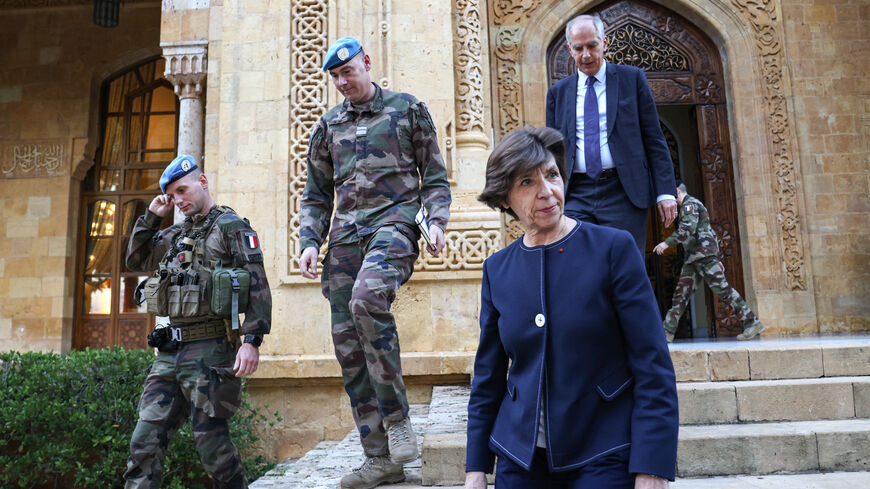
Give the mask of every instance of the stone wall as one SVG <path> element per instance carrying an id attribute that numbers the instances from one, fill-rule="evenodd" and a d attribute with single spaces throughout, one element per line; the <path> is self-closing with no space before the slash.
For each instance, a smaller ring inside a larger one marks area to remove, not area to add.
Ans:
<path id="1" fill-rule="evenodd" d="M 77 235 L 80 183 L 87 168 L 81 161 L 93 158 L 93 141 L 98 137 L 93 120 L 97 117 L 101 82 L 115 71 L 159 53 L 157 47 L 160 18 L 160 3 L 136 3 L 121 8 L 119 28 L 105 29 L 92 24 L 92 5 L 49 8 L 0 10 L 0 126 L 0 345 L 1 349 L 67 351 L 71 346 L 75 272 L 74 259 Z"/>
<path id="2" fill-rule="evenodd" d="M 785 29 L 786 47 L 793 84 L 794 106 L 799 152 L 806 199 L 807 223 L 810 240 L 818 331 L 865 331 L 870 329 L 870 141 L 870 82 L 865 75 L 870 62 L 870 4 L 860 0 L 848 0 L 836 2 L 785 0 L 782 6 Z"/>

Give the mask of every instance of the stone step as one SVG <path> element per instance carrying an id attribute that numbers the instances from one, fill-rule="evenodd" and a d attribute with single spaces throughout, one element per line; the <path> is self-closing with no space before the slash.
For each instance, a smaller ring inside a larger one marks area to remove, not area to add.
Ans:
<path id="1" fill-rule="evenodd" d="M 337 489 L 341 477 L 360 465 L 365 459 L 360 445 L 358 432 L 354 429 L 340 442 L 330 441 L 322 442 L 298 460 L 280 463 L 264 476 L 250 484 L 250 489 Z M 429 405 L 412 405 L 410 411 L 413 427 L 418 436 L 418 444 L 422 444 L 422 435 L 428 428 L 428 417 Z M 406 482 L 391 486 L 399 488 L 418 487 L 421 483 L 421 459 L 405 465 Z"/>
<path id="2" fill-rule="evenodd" d="M 736 476 L 701 478 L 679 478 L 670 484 L 670 489 L 857 489 L 870 488 L 870 472 L 836 472 L 832 473 L 797 474 L 789 475 Z M 431 487 L 407 482 L 396 485 L 378 486 L 384 488 L 419 489 Z M 453 486 L 440 486 L 439 489 L 462 489 L 461 485 Z"/>
<path id="3" fill-rule="evenodd" d="M 684 382 L 678 384 L 680 424 L 687 425 L 757 422 L 863 418 L 870 418 L 870 376 L 860 377 L 833 377 L 829 378 L 720 382 Z"/>
<path id="4" fill-rule="evenodd" d="M 870 336 L 816 336 L 812 337 L 782 337 L 764 338 L 760 341 L 742 342 L 726 340 L 712 342 L 682 343 L 678 342 L 670 345 L 670 351 L 678 382 L 761 380 L 855 376 L 870 375 Z"/>
<path id="5" fill-rule="evenodd" d="M 870 420 L 861 419 L 850 420 L 806 421 L 698 426 L 686 426 L 680 428 L 678 451 L 677 474 L 681 477 L 748 474 L 757 475 L 780 473 L 820 471 L 870 471 Z"/>
<path id="6" fill-rule="evenodd" d="M 669 485 L 671 489 L 855 489 L 870 488 L 870 472 L 834 472 L 832 473 L 798 474 L 790 475 L 737 476 L 702 478 L 679 478 Z"/>
<path id="7" fill-rule="evenodd" d="M 855 419 L 852 413 L 852 419 L 685 426 L 681 426 L 677 468 L 680 476 L 698 476 L 819 471 L 860 471 L 870 469 L 870 419 Z M 470 386 L 435 386 L 430 407 L 430 426 L 437 428 L 427 432 L 423 442 L 421 479 L 424 485 L 442 485 L 461 484 L 464 479 L 466 407 Z M 772 382 L 760 381 L 721 384 L 727 389 L 730 384 L 732 405 L 738 413 L 742 413 L 736 392 L 748 389 L 746 416 L 769 417 L 788 415 L 800 418 L 808 413 L 836 413 L 839 406 L 834 398 L 833 407 L 826 404 L 827 399 L 807 400 L 808 406 L 800 406 L 800 395 L 808 394 L 832 397 L 838 393 L 824 391 L 829 384 L 848 392 L 857 385 L 867 389 L 867 378 L 841 378 L 842 382 L 832 379 L 797 380 Z M 868 404 L 865 398 L 857 404 L 863 406 L 861 414 L 865 416 Z M 744 384 L 763 384 L 759 392 L 752 390 L 753 386 Z M 681 406 L 693 403 L 683 395 Z M 679 385 L 682 391 L 691 390 L 692 386 Z M 771 395 L 765 400 L 765 389 L 770 389 Z M 706 382 L 705 387 L 719 384 Z M 794 399 L 798 406 L 785 399 Z"/>

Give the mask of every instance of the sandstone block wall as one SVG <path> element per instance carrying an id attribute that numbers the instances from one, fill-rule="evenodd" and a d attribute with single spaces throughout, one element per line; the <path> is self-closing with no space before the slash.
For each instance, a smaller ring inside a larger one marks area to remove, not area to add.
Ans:
<path id="1" fill-rule="evenodd" d="M 795 116 L 806 202 L 818 331 L 865 331 L 870 329 L 870 137 L 870 82 L 865 75 L 870 62 L 870 6 L 866 1 L 850 0 L 831 2 L 818 0 L 804 1 L 785 0 L 781 6 L 786 29 L 786 46 L 793 83 Z"/>

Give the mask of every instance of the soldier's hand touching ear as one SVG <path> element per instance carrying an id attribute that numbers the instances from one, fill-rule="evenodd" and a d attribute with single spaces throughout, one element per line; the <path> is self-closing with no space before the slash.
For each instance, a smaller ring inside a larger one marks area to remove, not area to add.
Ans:
<path id="1" fill-rule="evenodd" d="M 172 209 L 173 205 L 173 201 L 171 197 L 164 194 L 162 194 L 155 197 L 152 201 L 149 206 L 149 211 L 161 217 L 163 217 Z"/>

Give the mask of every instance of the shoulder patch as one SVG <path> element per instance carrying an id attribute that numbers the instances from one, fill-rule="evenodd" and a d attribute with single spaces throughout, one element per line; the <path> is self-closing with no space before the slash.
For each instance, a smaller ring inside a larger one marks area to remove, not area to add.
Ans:
<path id="1" fill-rule="evenodd" d="M 258 236 L 253 229 L 248 228 L 236 230 L 234 234 L 235 240 L 238 247 L 235 258 L 236 264 L 253 263 L 262 263 L 263 257 Z"/>

